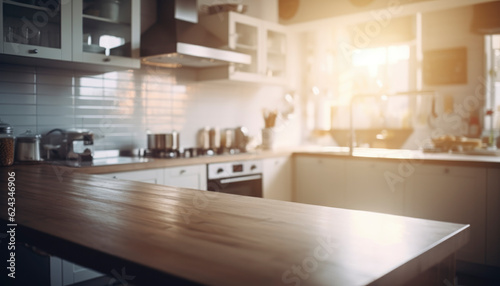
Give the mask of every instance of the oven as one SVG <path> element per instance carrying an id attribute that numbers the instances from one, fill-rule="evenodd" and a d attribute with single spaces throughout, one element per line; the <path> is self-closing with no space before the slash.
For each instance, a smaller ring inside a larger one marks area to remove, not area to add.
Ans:
<path id="1" fill-rule="evenodd" d="M 262 197 L 262 161 L 258 160 L 245 160 L 247 161 L 232 162 L 216 163 L 208 164 L 207 183 L 207 187 L 208 191 L 212 191 L 224 193 L 258 197 Z"/>

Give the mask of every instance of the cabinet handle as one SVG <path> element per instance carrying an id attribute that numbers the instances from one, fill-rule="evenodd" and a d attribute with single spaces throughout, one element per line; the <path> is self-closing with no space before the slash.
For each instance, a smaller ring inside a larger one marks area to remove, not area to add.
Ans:
<path id="1" fill-rule="evenodd" d="M 102 60 L 105 62 L 109 62 L 112 60 L 108 57 L 107 57 Z"/>
<path id="2" fill-rule="evenodd" d="M 450 172 L 449 168 L 445 168 L 444 171 L 445 174 L 449 174 Z"/>
<path id="3" fill-rule="evenodd" d="M 38 54 L 38 49 L 32 49 L 28 51 L 28 53 L 33 54 Z"/>
<path id="4" fill-rule="evenodd" d="M 117 176 L 114 176 L 111 178 L 116 179 L 117 179 Z"/>
<path id="5" fill-rule="evenodd" d="M 179 170 L 181 171 L 179 172 L 181 176 L 182 175 L 186 172 L 183 168 L 183 170 Z"/>

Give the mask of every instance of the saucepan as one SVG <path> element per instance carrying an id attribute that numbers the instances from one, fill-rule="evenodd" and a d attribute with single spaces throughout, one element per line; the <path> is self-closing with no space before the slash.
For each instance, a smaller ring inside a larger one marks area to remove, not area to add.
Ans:
<path id="1" fill-rule="evenodd" d="M 151 133 L 147 134 L 147 143 L 148 149 L 153 150 L 178 150 L 179 148 L 179 133 L 175 131 L 174 131 L 170 133 Z"/>

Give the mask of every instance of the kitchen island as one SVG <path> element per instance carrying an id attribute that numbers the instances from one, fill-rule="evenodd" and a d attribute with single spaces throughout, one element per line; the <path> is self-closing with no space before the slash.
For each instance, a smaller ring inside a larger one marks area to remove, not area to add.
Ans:
<path id="1" fill-rule="evenodd" d="M 441 222 L 375 213 L 285 202 L 110 179 L 92 175 L 74 173 L 61 177 L 52 166 L 35 166 L 15 166 L 1 169 L 0 184 L 6 188 L 10 177 L 15 177 L 15 236 L 17 241 L 29 243 L 49 253 L 112 276 L 118 273 L 132 285 L 159 285 L 198 284 L 221 285 L 399 285 L 407 283 L 418 285 L 442 285 L 447 279 L 451 285 L 454 277 L 454 253 L 468 242 L 469 236 L 468 225 Z M 10 218 L 7 211 L 8 193 L 4 190 L 0 195 L 2 202 L 1 223 L 6 226 Z"/>

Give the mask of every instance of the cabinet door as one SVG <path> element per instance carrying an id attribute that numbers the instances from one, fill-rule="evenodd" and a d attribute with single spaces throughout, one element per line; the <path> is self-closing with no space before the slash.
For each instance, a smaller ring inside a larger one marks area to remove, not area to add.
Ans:
<path id="1" fill-rule="evenodd" d="M 416 167 L 414 175 L 408 177 L 405 182 L 405 215 L 427 219 L 466 224 L 471 224 L 471 234 L 469 243 L 457 253 L 457 258 L 475 263 L 485 263 L 486 203 L 486 170 L 482 168 L 431 165 L 420 165 Z"/>
<path id="2" fill-rule="evenodd" d="M 205 163 L 200 165 L 187 166 L 167 168 L 164 171 L 165 176 L 164 185 L 186 188 L 196 189 L 201 190 L 207 190 L 207 171 Z"/>
<path id="3" fill-rule="evenodd" d="M 71 21 L 72 1 L 63 1 L 59 0 L 47 1 L 22 1 L 0 0 L 0 14 L 1 18 L 0 25 L 0 53 L 28 57 L 61 60 L 71 60 Z"/>
<path id="4" fill-rule="evenodd" d="M 344 194 L 346 186 L 346 177 L 345 160 L 338 158 L 326 158 L 303 156 L 298 156 L 294 158 L 295 200 L 296 202 L 335 207 L 344 207 Z"/>
<path id="5" fill-rule="evenodd" d="M 140 0 L 100 1 L 73 0 L 73 40 L 72 44 L 73 48 L 73 61 L 129 68 L 140 68 Z"/>
<path id="6" fill-rule="evenodd" d="M 487 237 L 486 244 L 486 263 L 495 266 L 500 267 L 500 169 L 487 169 L 487 220 L 486 233 Z"/>
<path id="7" fill-rule="evenodd" d="M 263 160 L 263 197 L 267 199 L 273 199 L 287 201 L 292 201 L 292 168 L 291 159 L 290 155 L 285 157 L 271 158 Z"/>
<path id="8" fill-rule="evenodd" d="M 199 74 L 200 80 L 214 80 L 227 79 L 236 81 L 251 82 L 259 82 L 277 84 L 286 84 L 286 79 L 287 59 L 286 55 L 288 43 L 288 38 L 285 26 L 233 12 L 229 12 L 210 15 L 200 16 L 199 23 L 203 26 L 231 49 L 250 56 L 252 60 L 250 64 L 230 64 L 229 67 L 219 67 L 200 70 Z"/>
<path id="9" fill-rule="evenodd" d="M 256 75 L 260 77 L 263 71 L 261 65 L 261 59 L 262 59 L 260 46 L 261 44 L 262 32 L 260 28 L 260 19 L 257 19 L 235 13 L 229 13 L 229 48 L 230 48 L 236 51 L 250 55 L 252 59 L 251 63 L 247 65 L 243 64 L 234 64 L 233 76 L 238 77 L 242 77 L 246 76 L 251 78 Z"/>
<path id="10" fill-rule="evenodd" d="M 110 177 L 116 179 L 135 181 L 156 184 L 163 184 L 164 181 L 162 169 L 151 169 L 149 170 L 145 170 L 125 172 L 121 172 L 105 174 L 104 176 Z"/>
<path id="11" fill-rule="evenodd" d="M 401 215 L 403 212 L 403 208 L 404 184 L 393 184 L 391 175 L 397 174 L 399 162 L 385 162 L 370 160 L 364 160 L 352 159 L 347 161 L 346 165 L 347 173 L 347 183 L 345 195 L 345 205 L 347 208 Z"/>
<path id="12" fill-rule="evenodd" d="M 261 46 L 263 50 L 261 54 L 262 56 L 262 71 L 265 75 L 268 81 L 286 83 L 287 72 L 287 58 L 288 36 L 285 27 L 274 23 L 269 23 L 264 21 L 262 22 L 263 36 Z"/>
<path id="13" fill-rule="evenodd" d="M 51 256 L 50 259 L 50 286 L 63 286 L 70 285 L 102 276 L 105 276 L 102 273 L 82 267 L 78 265 L 68 261 L 61 259 L 57 257 Z"/>
<path id="14" fill-rule="evenodd" d="M 102 273 L 86 268 L 74 263 L 62 259 L 63 286 L 70 285 L 102 276 L 105 276 Z"/>

